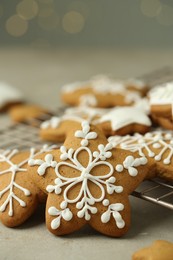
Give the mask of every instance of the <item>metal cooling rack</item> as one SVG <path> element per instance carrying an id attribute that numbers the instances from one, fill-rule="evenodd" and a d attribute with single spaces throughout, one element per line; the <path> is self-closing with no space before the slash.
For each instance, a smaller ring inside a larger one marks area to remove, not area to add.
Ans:
<path id="1" fill-rule="evenodd" d="M 42 147 L 43 143 L 38 136 L 38 131 L 40 124 L 50 116 L 46 115 L 41 118 L 29 120 L 24 124 L 14 124 L 5 126 L 0 129 L 0 151 L 6 149 L 12 149 L 17 148 L 21 150 L 25 149 L 25 150 L 31 147 L 39 148 Z M 142 183 L 131 195 L 138 198 L 154 203 L 173 210 L 173 183 L 168 182 L 158 179 L 151 180 L 147 180 Z M 153 86 L 173 80 L 173 69 L 168 67 L 163 68 L 150 73 L 140 76 L 140 79 L 147 81 L 150 86 Z M 57 115 L 62 114 L 65 108 L 62 106 L 57 109 Z"/>

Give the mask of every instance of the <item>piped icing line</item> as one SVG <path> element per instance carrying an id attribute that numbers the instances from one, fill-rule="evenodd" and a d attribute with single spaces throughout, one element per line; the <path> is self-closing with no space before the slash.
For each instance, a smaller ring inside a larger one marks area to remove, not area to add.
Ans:
<path id="1" fill-rule="evenodd" d="M 131 151 L 132 152 L 138 152 L 140 156 L 145 156 L 144 151 L 144 149 L 147 153 L 148 157 L 152 158 L 156 161 L 162 161 L 164 165 L 168 165 L 170 164 L 173 157 L 173 137 L 172 133 L 168 132 L 169 133 L 163 132 L 159 132 L 155 131 L 157 132 L 151 132 L 144 135 L 136 134 L 133 136 L 129 136 L 129 135 L 124 137 L 118 136 L 108 138 L 108 140 L 113 146 L 114 147 L 120 146 L 122 149 Z M 168 151 L 168 155 L 163 160 L 163 155 Z M 154 150 L 157 149 L 158 151 Z"/>
<path id="2" fill-rule="evenodd" d="M 8 216 L 12 217 L 14 212 L 13 205 L 13 200 L 17 201 L 21 207 L 27 207 L 26 202 L 16 195 L 15 194 L 14 188 L 19 190 L 23 192 L 26 197 L 31 195 L 31 192 L 27 189 L 26 189 L 17 183 L 15 179 L 18 174 L 20 175 L 20 172 L 25 172 L 28 170 L 27 169 L 22 167 L 36 155 L 38 155 L 44 152 L 46 152 L 50 151 L 56 147 L 58 146 L 50 146 L 44 145 L 42 149 L 37 153 L 36 152 L 34 148 L 31 148 L 30 151 L 29 157 L 26 159 L 17 164 L 14 164 L 11 160 L 14 156 L 18 154 L 20 152 L 16 149 L 12 150 L 13 151 L 7 150 L 0 153 L 0 163 L 6 162 L 9 166 L 6 170 L 0 171 L 0 176 L 11 173 L 11 177 L 10 182 L 5 188 L 0 191 L 0 197 L 1 199 L 4 195 L 4 194 L 8 192 L 9 193 L 7 197 L 4 202 L 0 205 L 0 212 L 4 212 L 6 209 L 8 205 L 9 207 Z"/>
<path id="3" fill-rule="evenodd" d="M 131 124 L 139 124 L 149 126 L 151 126 L 151 121 L 147 115 L 146 115 L 145 111 L 139 108 L 131 107 L 118 107 L 111 110 L 106 114 L 96 121 L 98 123 L 110 122 L 111 123 L 111 127 L 114 131 Z"/>

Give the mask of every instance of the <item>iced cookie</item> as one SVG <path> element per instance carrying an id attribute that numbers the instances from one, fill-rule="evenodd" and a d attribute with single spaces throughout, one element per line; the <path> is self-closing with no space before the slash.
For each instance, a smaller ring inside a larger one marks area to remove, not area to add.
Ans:
<path id="1" fill-rule="evenodd" d="M 121 81 L 113 81 L 107 78 L 101 79 L 91 80 L 87 82 L 78 82 L 66 85 L 62 89 L 62 100 L 67 104 L 73 106 L 86 106 L 93 107 L 108 108 L 116 106 L 122 106 L 131 105 L 135 103 L 136 101 L 140 99 L 142 94 L 138 91 L 128 89 L 126 85 Z"/>
<path id="2" fill-rule="evenodd" d="M 68 133 L 70 129 L 79 124 L 83 121 L 86 120 L 94 125 L 98 126 L 104 133 L 107 136 L 118 134 L 121 135 L 129 134 L 137 132 L 141 133 L 145 133 L 149 131 L 151 126 L 151 120 L 143 109 L 135 107 L 120 107 L 112 109 L 108 109 L 82 108 L 78 107 L 74 109 L 68 109 L 63 116 L 59 117 L 53 117 L 49 120 L 46 121 L 41 124 L 40 135 L 41 139 L 48 141 L 57 142 L 63 142 Z"/>
<path id="3" fill-rule="evenodd" d="M 51 114 L 49 111 L 41 107 L 36 105 L 32 105 L 24 104 L 25 105 L 20 105 L 14 106 L 9 110 L 9 114 L 11 118 L 14 122 L 18 122 L 23 123 L 21 122 L 26 122 L 33 119 L 45 118 L 47 116 Z"/>
<path id="4" fill-rule="evenodd" d="M 126 84 L 127 89 L 132 90 L 138 91 L 144 96 L 145 96 L 150 88 L 148 84 L 144 81 L 140 79 L 134 78 L 130 78 L 125 81 L 125 86 Z"/>
<path id="5" fill-rule="evenodd" d="M 128 196 L 142 181 L 146 176 L 149 170 L 147 164 L 147 159 L 131 152 L 119 149 L 113 149 L 111 144 L 107 142 L 104 133 L 94 126 L 90 126 L 85 120 L 81 125 L 70 131 L 63 146 L 56 150 L 48 152 L 30 160 L 28 169 L 30 176 L 33 180 L 48 196 L 46 208 L 46 223 L 49 230 L 56 235 L 62 235 L 71 233 L 79 229 L 88 223 L 95 229 L 103 234 L 115 237 L 119 237 L 126 233 L 130 226 L 130 206 Z"/>
<path id="6" fill-rule="evenodd" d="M 132 134 L 136 132 L 144 134 L 145 133 L 149 131 L 152 124 L 151 120 L 150 119 L 144 110 L 139 107 L 117 107 L 113 109 L 112 109 L 99 118 L 98 120 L 94 121 L 94 125 L 95 124 L 102 129 L 106 136 L 115 135 L 121 135 Z"/>
<path id="7" fill-rule="evenodd" d="M 173 258 L 173 243 L 167 241 L 161 240 L 157 240 L 150 246 L 142 249 L 133 254 L 132 259 L 135 260 L 172 260 Z"/>
<path id="8" fill-rule="evenodd" d="M 45 202 L 46 198 L 45 194 L 33 183 L 28 174 L 27 167 L 28 160 L 32 158 L 35 154 L 39 154 L 47 151 L 51 151 L 53 147 L 51 148 L 44 146 L 42 150 L 37 153 L 33 148 L 29 151 L 24 152 L 20 152 L 17 150 L 13 150 L 1 151 L 0 156 L 0 219 L 3 224 L 9 227 L 13 227 L 18 226 L 27 220 L 33 213 L 40 202 Z"/>
<path id="9" fill-rule="evenodd" d="M 111 144 L 115 147 L 116 147 L 129 151 L 134 152 L 138 152 L 139 156 L 145 156 L 153 165 L 153 169 L 151 169 L 150 174 L 146 177 L 151 178 L 156 176 L 169 180 L 173 181 L 173 135 L 172 131 L 163 131 L 159 130 L 161 131 L 156 131 L 148 133 L 144 135 L 138 134 L 137 132 L 134 136 L 130 136 L 128 135 L 123 137 L 121 136 L 115 136 L 111 137 L 108 139 Z"/>
<path id="10" fill-rule="evenodd" d="M 4 82 L 0 82 L 0 112 L 4 111 L 8 109 L 12 106 L 16 104 L 22 103 L 23 99 L 22 98 L 22 94 L 18 90 Z"/>
<path id="11" fill-rule="evenodd" d="M 164 84 L 155 88 L 149 92 L 149 98 L 151 113 L 153 120 L 157 123 L 165 128 L 173 130 L 173 82 L 169 82 L 169 83 Z"/>

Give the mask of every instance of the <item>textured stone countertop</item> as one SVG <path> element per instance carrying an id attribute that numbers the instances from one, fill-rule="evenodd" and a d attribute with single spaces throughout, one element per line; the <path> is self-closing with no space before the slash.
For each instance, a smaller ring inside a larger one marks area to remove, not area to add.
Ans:
<path id="1" fill-rule="evenodd" d="M 97 74 L 105 73 L 121 77 L 140 75 L 153 69 L 159 68 L 166 65 L 173 65 L 173 51 L 169 50 L 112 50 L 50 50 L 8 49 L 0 49 L 0 80 L 5 81 L 21 89 L 27 100 L 34 103 L 38 103 L 54 109 L 60 104 L 58 95 L 59 87 L 63 84 L 71 81 L 87 79 L 87 77 Z M 132 204 L 132 225 L 130 231 L 123 237 L 118 239 L 106 237 L 98 233 L 87 226 L 83 229 L 71 235 L 62 237 L 56 237 L 49 233 L 46 229 L 44 221 L 44 210 L 41 206 L 33 217 L 21 226 L 14 229 L 9 229 L 0 224 L 0 259 L 19 259 L 62 259 L 76 260 L 81 259 L 99 260 L 103 259 L 116 260 L 131 259 L 131 255 L 140 248 L 148 245 L 153 241 L 157 239 L 165 239 L 173 242 L 173 211 L 135 198 L 131 198 Z M 4 124 L 7 119 L 0 115 L 0 124 Z"/>

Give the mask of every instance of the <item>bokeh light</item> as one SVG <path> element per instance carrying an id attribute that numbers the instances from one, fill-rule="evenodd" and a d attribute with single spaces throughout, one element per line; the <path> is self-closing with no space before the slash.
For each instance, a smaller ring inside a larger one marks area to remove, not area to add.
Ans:
<path id="1" fill-rule="evenodd" d="M 77 33 L 81 32 L 84 27 L 85 21 L 84 16 L 78 12 L 76 11 L 70 11 L 68 12 L 64 15 L 64 16 L 62 20 L 62 25 L 64 30 L 68 33 L 74 34 Z"/>
<path id="2" fill-rule="evenodd" d="M 69 4 L 67 8 L 69 12 L 71 10 L 79 12 L 81 14 L 86 18 L 88 17 L 89 13 L 89 9 L 86 3 L 84 2 L 82 2 L 78 0 L 79 1 L 73 1 Z"/>
<path id="3" fill-rule="evenodd" d="M 15 37 L 19 37 L 23 35 L 27 32 L 28 26 L 28 22 L 20 17 L 20 16 L 16 14 L 16 15 L 11 16 L 6 22 L 6 29 L 9 34 Z"/>
<path id="4" fill-rule="evenodd" d="M 162 8 L 162 6 L 159 0 L 142 0 L 141 3 L 141 10 L 143 14 L 150 17 L 154 17 L 158 15 Z"/>
<path id="5" fill-rule="evenodd" d="M 17 14 L 24 19 L 28 20 L 32 19 L 37 15 L 38 11 L 38 5 L 36 1 L 32 0 L 24 0 L 22 1 L 17 5 L 16 10 Z"/>

